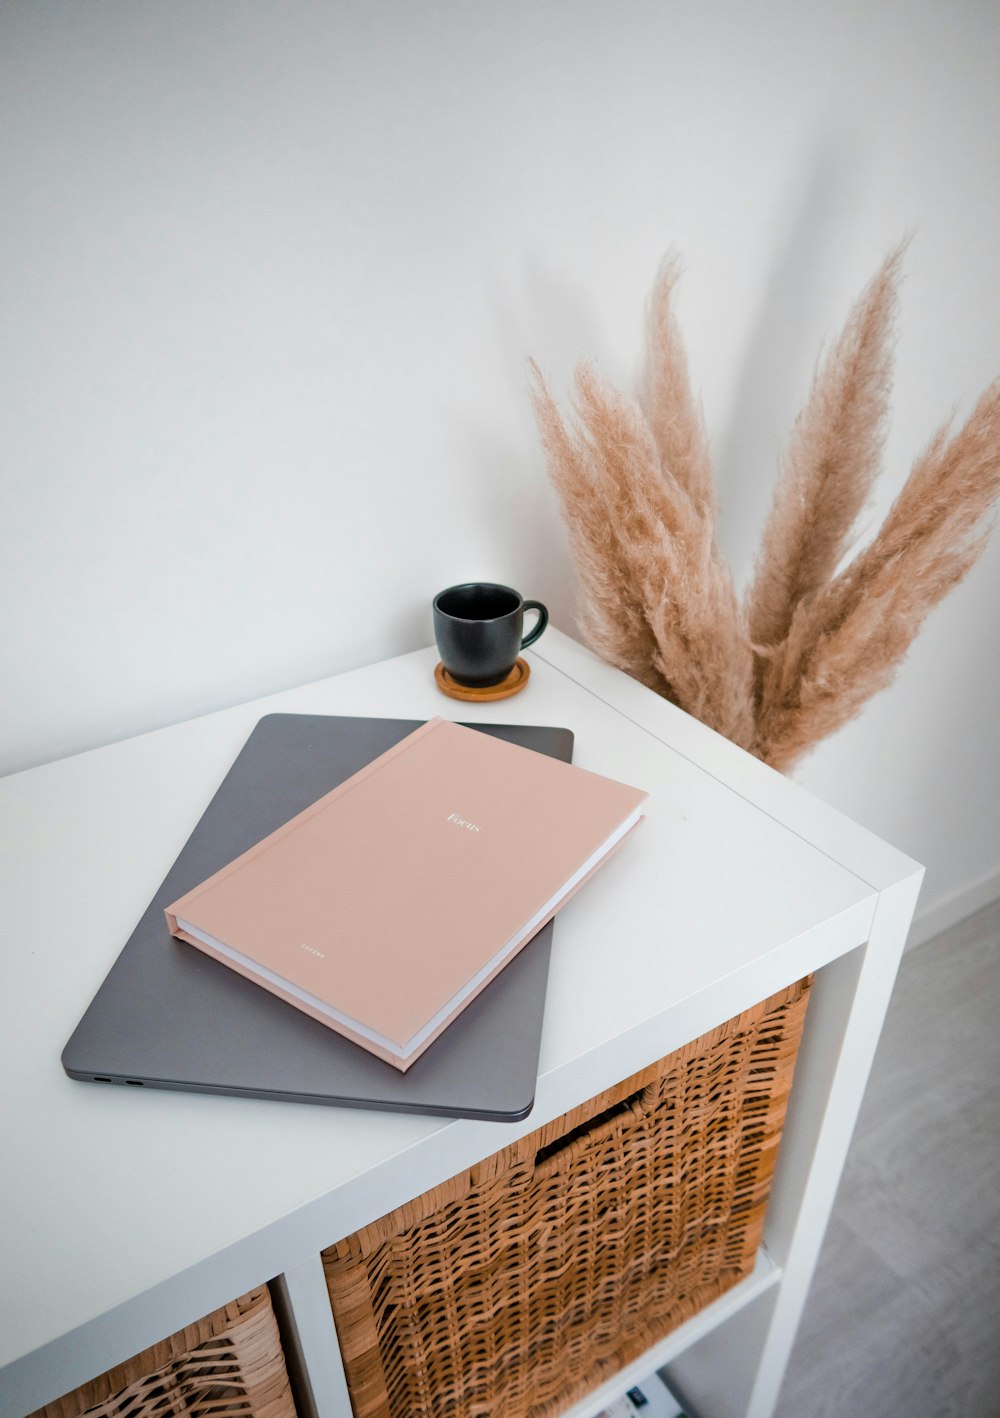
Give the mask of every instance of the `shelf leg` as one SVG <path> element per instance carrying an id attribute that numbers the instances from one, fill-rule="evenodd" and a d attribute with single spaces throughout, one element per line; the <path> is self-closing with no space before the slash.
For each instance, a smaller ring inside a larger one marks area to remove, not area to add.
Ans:
<path id="1" fill-rule="evenodd" d="M 915 875 L 881 891 L 868 942 L 822 968 L 814 983 L 765 1224 L 764 1245 L 782 1271 L 777 1289 L 695 1345 L 670 1366 L 671 1376 L 696 1413 L 711 1413 L 713 1418 L 772 1418 L 857 1119 L 915 904 L 920 878 Z"/>
<path id="2" fill-rule="evenodd" d="M 318 1254 L 286 1272 L 270 1284 L 301 1418 L 352 1418 L 352 1408 L 321 1258 Z"/>

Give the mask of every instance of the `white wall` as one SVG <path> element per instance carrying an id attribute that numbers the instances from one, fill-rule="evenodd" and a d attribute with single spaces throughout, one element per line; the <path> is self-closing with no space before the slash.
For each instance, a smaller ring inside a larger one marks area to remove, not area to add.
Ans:
<path id="1" fill-rule="evenodd" d="M 502 578 L 549 602 L 557 625 L 573 630 L 573 574 L 527 402 L 525 360 L 530 353 L 564 392 L 577 358 L 594 355 L 610 377 L 627 384 L 636 370 L 645 297 L 668 248 L 686 258 L 680 311 L 713 439 L 725 517 L 721 535 L 741 579 L 747 571 L 779 456 L 820 352 L 888 248 L 910 230 L 884 505 L 937 422 L 970 403 L 1000 370 L 998 7 L 991 1 L 654 3 L 649 0 L 351 0 L 7 0 L 0 9 L 0 417 L 2 436 L 0 770 L 12 770 L 430 642 L 429 597 L 457 578 Z M 924 904 L 946 915 L 1000 889 L 1000 757 L 994 743 L 1000 688 L 996 643 L 1000 542 L 931 620 L 894 687 L 799 770 L 807 785 L 929 865 Z"/>

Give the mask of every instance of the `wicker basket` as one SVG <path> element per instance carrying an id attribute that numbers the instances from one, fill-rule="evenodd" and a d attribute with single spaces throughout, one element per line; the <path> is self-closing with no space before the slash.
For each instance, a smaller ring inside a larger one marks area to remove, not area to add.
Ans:
<path id="1" fill-rule="evenodd" d="M 325 1251 L 325 1271 L 356 1418 L 541 1418 L 561 1412 L 753 1269 L 806 1006 L 809 982 L 803 980 Z"/>
<path id="2" fill-rule="evenodd" d="M 29 1418 L 163 1418 L 296 1418 L 288 1382 L 278 1331 L 267 1288 L 261 1286 L 34 1413 Z"/>

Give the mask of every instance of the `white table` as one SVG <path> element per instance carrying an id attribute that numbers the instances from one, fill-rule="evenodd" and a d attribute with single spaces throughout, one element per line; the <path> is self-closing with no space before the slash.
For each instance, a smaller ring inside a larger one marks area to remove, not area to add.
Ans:
<path id="1" fill-rule="evenodd" d="M 581 1418 L 663 1363 L 703 1418 L 765 1418 L 773 1407 L 860 1103 L 922 875 L 917 865 L 551 628 L 530 654 L 531 680 L 522 695 L 492 705 L 459 704 L 434 687 L 432 648 L 8 777 L 0 783 L 4 935 L 0 995 L 3 1090 L 2 1239 L 0 1246 L 0 1413 L 17 1418 L 259 1283 L 280 1276 L 316 1411 L 325 1418 L 350 1414 L 319 1257 L 320 1249 L 813 970 L 817 973 L 761 1252 L 755 1273 L 571 1413 Z M 259 716 L 274 711 L 553 724 L 576 731 L 575 762 L 650 789 L 647 820 L 627 846 L 561 913 L 555 935 L 534 1112 L 515 1126 L 81 1084 L 63 1075 L 59 1053 L 97 987 Z"/>

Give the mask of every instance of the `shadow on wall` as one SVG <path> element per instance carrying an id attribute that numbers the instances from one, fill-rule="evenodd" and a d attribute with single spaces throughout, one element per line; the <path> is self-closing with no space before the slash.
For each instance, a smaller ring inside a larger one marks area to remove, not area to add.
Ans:
<path id="1" fill-rule="evenodd" d="M 481 419 L 455 419 L 457 445 L 474 487 L 468 491 L 463 515 L 471 519 L 471 527 L 485 529 L 485 565 L 468 565 L 464 553 L 456 558 L 455 582 L 480 576 L 516 586 L 524 596 L 542 600 L 548 607 L 554 625 L 572 634 L 575 627 L 576 582 L 566 535 L 555 493 L 548 478 L 534 424 L 529 422 L 530 408 L 526 378 L 523 390 L 516 391 L 523 407 L 524 438 L 514 439 L 507 424 L 487 428 Z M 461 539 L 462 523 L 456 519 L 454 534 Z"/>
<path id="2" fill-rule="evenodd" d="M 864 153 L 831 138 L 819 147 L 788 198 L 788 213 L 774 212 L 774 227 L 787 233 L 771 265 L 748 337 L 725 429 L 707 428 L 718 495 L 719 521 L 715 531 L 739 589 L 748 578 L 790 430 L 804 402 L 819 360 L 839 333 L 844 310 L 826 300 L 826 283 L 842 255 L 844 216 L 857 201 L 865 167 Z M 541 367 L 557 388 L 564 372 L 574 370 L 581 361 L 591 362 L 604 378 L 634 397 L 636 371 L 611 359 L 612 340 L 599 315 L 592 291 L 532 254 L 526 258 L 519 301 L 497 302 L 492 317 L 514 395 L 529 420 L 524 329 L 512 312 L 523 298 L 532 314 L 532 326 L 548 332 Z M 508 537 L 531 537 L 531 556 L 555 564 L 546 595 L 556 623 L 572 629 L 574 613 L 560 614 L 560 603 L 575 605 L 576 579 L 556 501 L 551 494 L 533 424 L 526 425 L 536 453 L 529 469 L 545 487 L 545 496 L 531 497 L 516 508 L 499 501 Z M 504 478 L 505 454 L 488 459 L 496 478 Z M 677 251 L 687 272 L 697 268 L 696 253 Z M 690 368 L 694 396 L 699 397 L 703 372 Z M 673 250 L 669 231 L 664 233 L 664 260 Z"/>
<path id="3" fill-rule="evenodd" d="M 719 438 L 709 429 L 719 504 L 718 536 L 739 589 L 748 577 L 792 423 L 802 407 L 816 364 L 839 333 L 844 313 L 838 309 L 827 322 L 825 316 L 824 277 L 835 265 L 844 213 L 857 198 L 858 172 L 864 154 L 828 143 L 817 152 L 810 170 L 804 176 L 796 207 L 780 225 L 788 232 L 765 281 L 756 319 L 750 331 L 727 426 Z M 692 369 L 692 383 L 697 390 L 699 373 Z M 871 263 L 885 253 L 871 253 Z"/>

